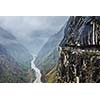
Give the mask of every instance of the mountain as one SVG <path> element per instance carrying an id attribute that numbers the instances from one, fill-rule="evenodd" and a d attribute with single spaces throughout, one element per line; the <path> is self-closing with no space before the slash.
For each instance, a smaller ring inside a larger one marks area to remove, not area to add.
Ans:
<path id="1" fill-rule="evenodd" d="M 0 27 L 0 44 L 1 44 L 5 47 L 7 51 L 18 63 L 24 67 L 30 68 L 30 64 L 32 59 L 32 57 L 28 50 L 21 44 L 20 44 L 14 36 L 9 32 Z"/>
<path id="2" fill-rule="evenodd" d="M 12 34 L 0 27 L 0 37 L 7 39 L 14 40 L 16 39 Z"/>
<path id="3" fill-rule="evenodd" d="M 63 38 L 66 25 L 66 23 L 61 29 L 61 30 L 50 37 L 49 39 L 42 48 L 38 54 L 37 58 L 36 56 L 35 64 L 41 71 L 43 75 L 44 77 L 46 73 L 47 73 L 55 67 L 57 63 L 59 54 L 58 53 L 58 48 L 59 44 Z"/>
<path id="4" fill-rule="evenodd" d="M 99 83 L 100 81 L 100 16 L 71 16 L 68 21 L 67 26 L 68 26 L 65 31 L 66 31 L 64 37 L 61 42 L 59 46 L 60 46 L 60 51 L 59 49 L 60 56 L 59 58 L 57 67 L 56 72 L 56 82 L 61 83 Z"/>
<path id="5" fill-rule="evenodd" d="M 12 57 L 21 65 L 26 68 L 30 68 L 32 66 L 30 66 L 32 58 L 32 57 L 28 50 L 21 44 L 17 42 L 18 43 L 11 43 L 4 46 L 8 49 L 7 50 Z"/>
<path id="6" fill-rule="evenodd" d="M 28 50 L 21 44 L 17 41 L 17 40 L 12 34 L 0 27 L 0 83 L 23 83 L 27 82 L 28 83 L 33 81 L 34 79 L 35 81 L 35 75 L 33 70 L 31 70 L 31 65 L 30 67 L 31 63 L 32 57 Z"/>
<path id="7" fill-rule="evenodd" d="M 13 57 L 9 55 L 7 51 L 3 46 L 3 45 L 0 44 L 0 83 L 16 83 L 20 82 L 20 83 L 24 82 L 28 82 L 31 80 L 28 78 L 28 74 L 30 73 L 28 73 L 17 63 Z"/>

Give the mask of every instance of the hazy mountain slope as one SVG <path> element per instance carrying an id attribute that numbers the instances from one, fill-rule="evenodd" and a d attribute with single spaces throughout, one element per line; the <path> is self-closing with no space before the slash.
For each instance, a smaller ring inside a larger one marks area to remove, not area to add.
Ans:
<path id="1" fill-rule="evenodd" d="M 47 42 L 42 48 L 39 53 L 35 61 L 36 67 L 37 65 L 38 69 L 39 67 L 43 74 L 44 74 L 48 72 L 53 68 L 54 68 L 58 60 L 58 53 L 57 49 L 58 51 L 58 46 L 61 41 L 63 38 L 64 34 L 64 30 L 66 26 L 67 25 L 64 25 L 61 30 L 52 36 L 51 36 Z"/>
<path id="2" fill-rule="evenodd" d="M 17 41 L 17 39 L 10 33 L 6 31 L 2 28 L 0 28 L 0 44 L 1 44 L 6 48 L 8 53 L 20 64 L 25 66 L 30 67 L 30 62 L 31 64 L 32 57 L 27 49 Z"/>
<path id="3" fill-rule="evenodd" d="M 0 37 L 7 39 L 14 40 L 16 39 L 13 35 L 2 28 L 0 26 Z"/>
<path id="4" fill-rule="evenodd" d="M 13 83 L 19 82 L 17 83 L 24 82 L 32 82 L 30 81 L 35 79 L 34 72 L 29 68 L 32 66 L 30 66 L 32 58 L 32 57 L 26 48 L 17 41 L 17 40 L 13 35 L 2 28 L 0 26 L 0 82 L 5 82 L 3 83 L 8 82 L 6 83 L 12 82 L 10 83 L 15 82 Z"/>
<path id="5" fill-rule="evenodd" d="M 28 77 L 28 73 L 23 69 L 22 68 L 14 59 L 14 58 L 10 56 L 5 48 L 0 44 L 0 82 L 4 82 L 2 83 L 8 82 L 6 83 L 11 82 L 15 82 L 13 83 L 18 82 L 29 82 L 30 79 Z"/>
<path id="6" fill-rule="evenodd" d="M 30 64 L 31 64 L 32 57 L 28 51 L 24 46 L 19 43 L 11 43 L 4 46 L 8 49 L 7 50 L 11 56 L 15 57 L 14 58 L 19 64 L 25 66 L 23 67 L 27 67 L 30 68 Z"/>

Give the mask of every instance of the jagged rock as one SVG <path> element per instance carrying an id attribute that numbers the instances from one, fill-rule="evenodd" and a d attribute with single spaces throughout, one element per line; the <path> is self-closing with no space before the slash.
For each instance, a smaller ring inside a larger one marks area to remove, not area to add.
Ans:
<path id="1" fill-rule="evenodd" d="M 67 22 L 67 27 L 65 31 L 65 35 L 63 39 L 60 44 L 61 50 L 59 51 L 60 53 L 60 55 L 57 68 L 57 79 L 56 77 L 57 82 L 77 83 L 79 82 L 81 83 L 85 83 L 100 82 L 100 48 L 99 49 L 100 43 L 100 17 L 98 16 L 83 16 L 85 17 L 80 16 L 76 17 L 72 16 L 71 18 L 70 16 L 68 23 Z"/>

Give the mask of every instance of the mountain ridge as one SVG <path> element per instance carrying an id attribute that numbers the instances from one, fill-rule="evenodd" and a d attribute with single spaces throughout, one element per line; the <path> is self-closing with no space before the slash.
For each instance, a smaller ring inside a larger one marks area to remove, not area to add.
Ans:
<path id="1" fill-rule="evenodd" d="M 17 40 L 13 35 L 2 28 L 0 26 L 0 82 L 3 83 L 29 83 L 31 79 L 31 78 L 35 79 L 35 76 L 34 71 L 31 70 L 31 63 L 32 57 L 31 55 L 25 47 L 17 41 Z"/>

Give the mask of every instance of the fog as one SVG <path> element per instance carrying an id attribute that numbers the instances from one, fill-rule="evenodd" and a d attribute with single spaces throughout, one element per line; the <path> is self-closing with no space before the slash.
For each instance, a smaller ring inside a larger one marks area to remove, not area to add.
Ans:
<path id="1" fill-rule="evenodd" d="M 0 26 L 2 27 L 13 34 L 17 39 L 18 40 L 25 46 L 29 49 L 29 51 L 35 55 L 37 55 L 37 54 L 39 51 L 49 38 L 49 37 L 59 31 L 66 21 L 67 21 L 68 17 L 64 16 L 59 17 L 57 16 L 33 16 L 35 17 L 31 16 L 12 16 L 14 17 L 8 16 L 3 16 L 1 17 L 0 18 Z"/>

